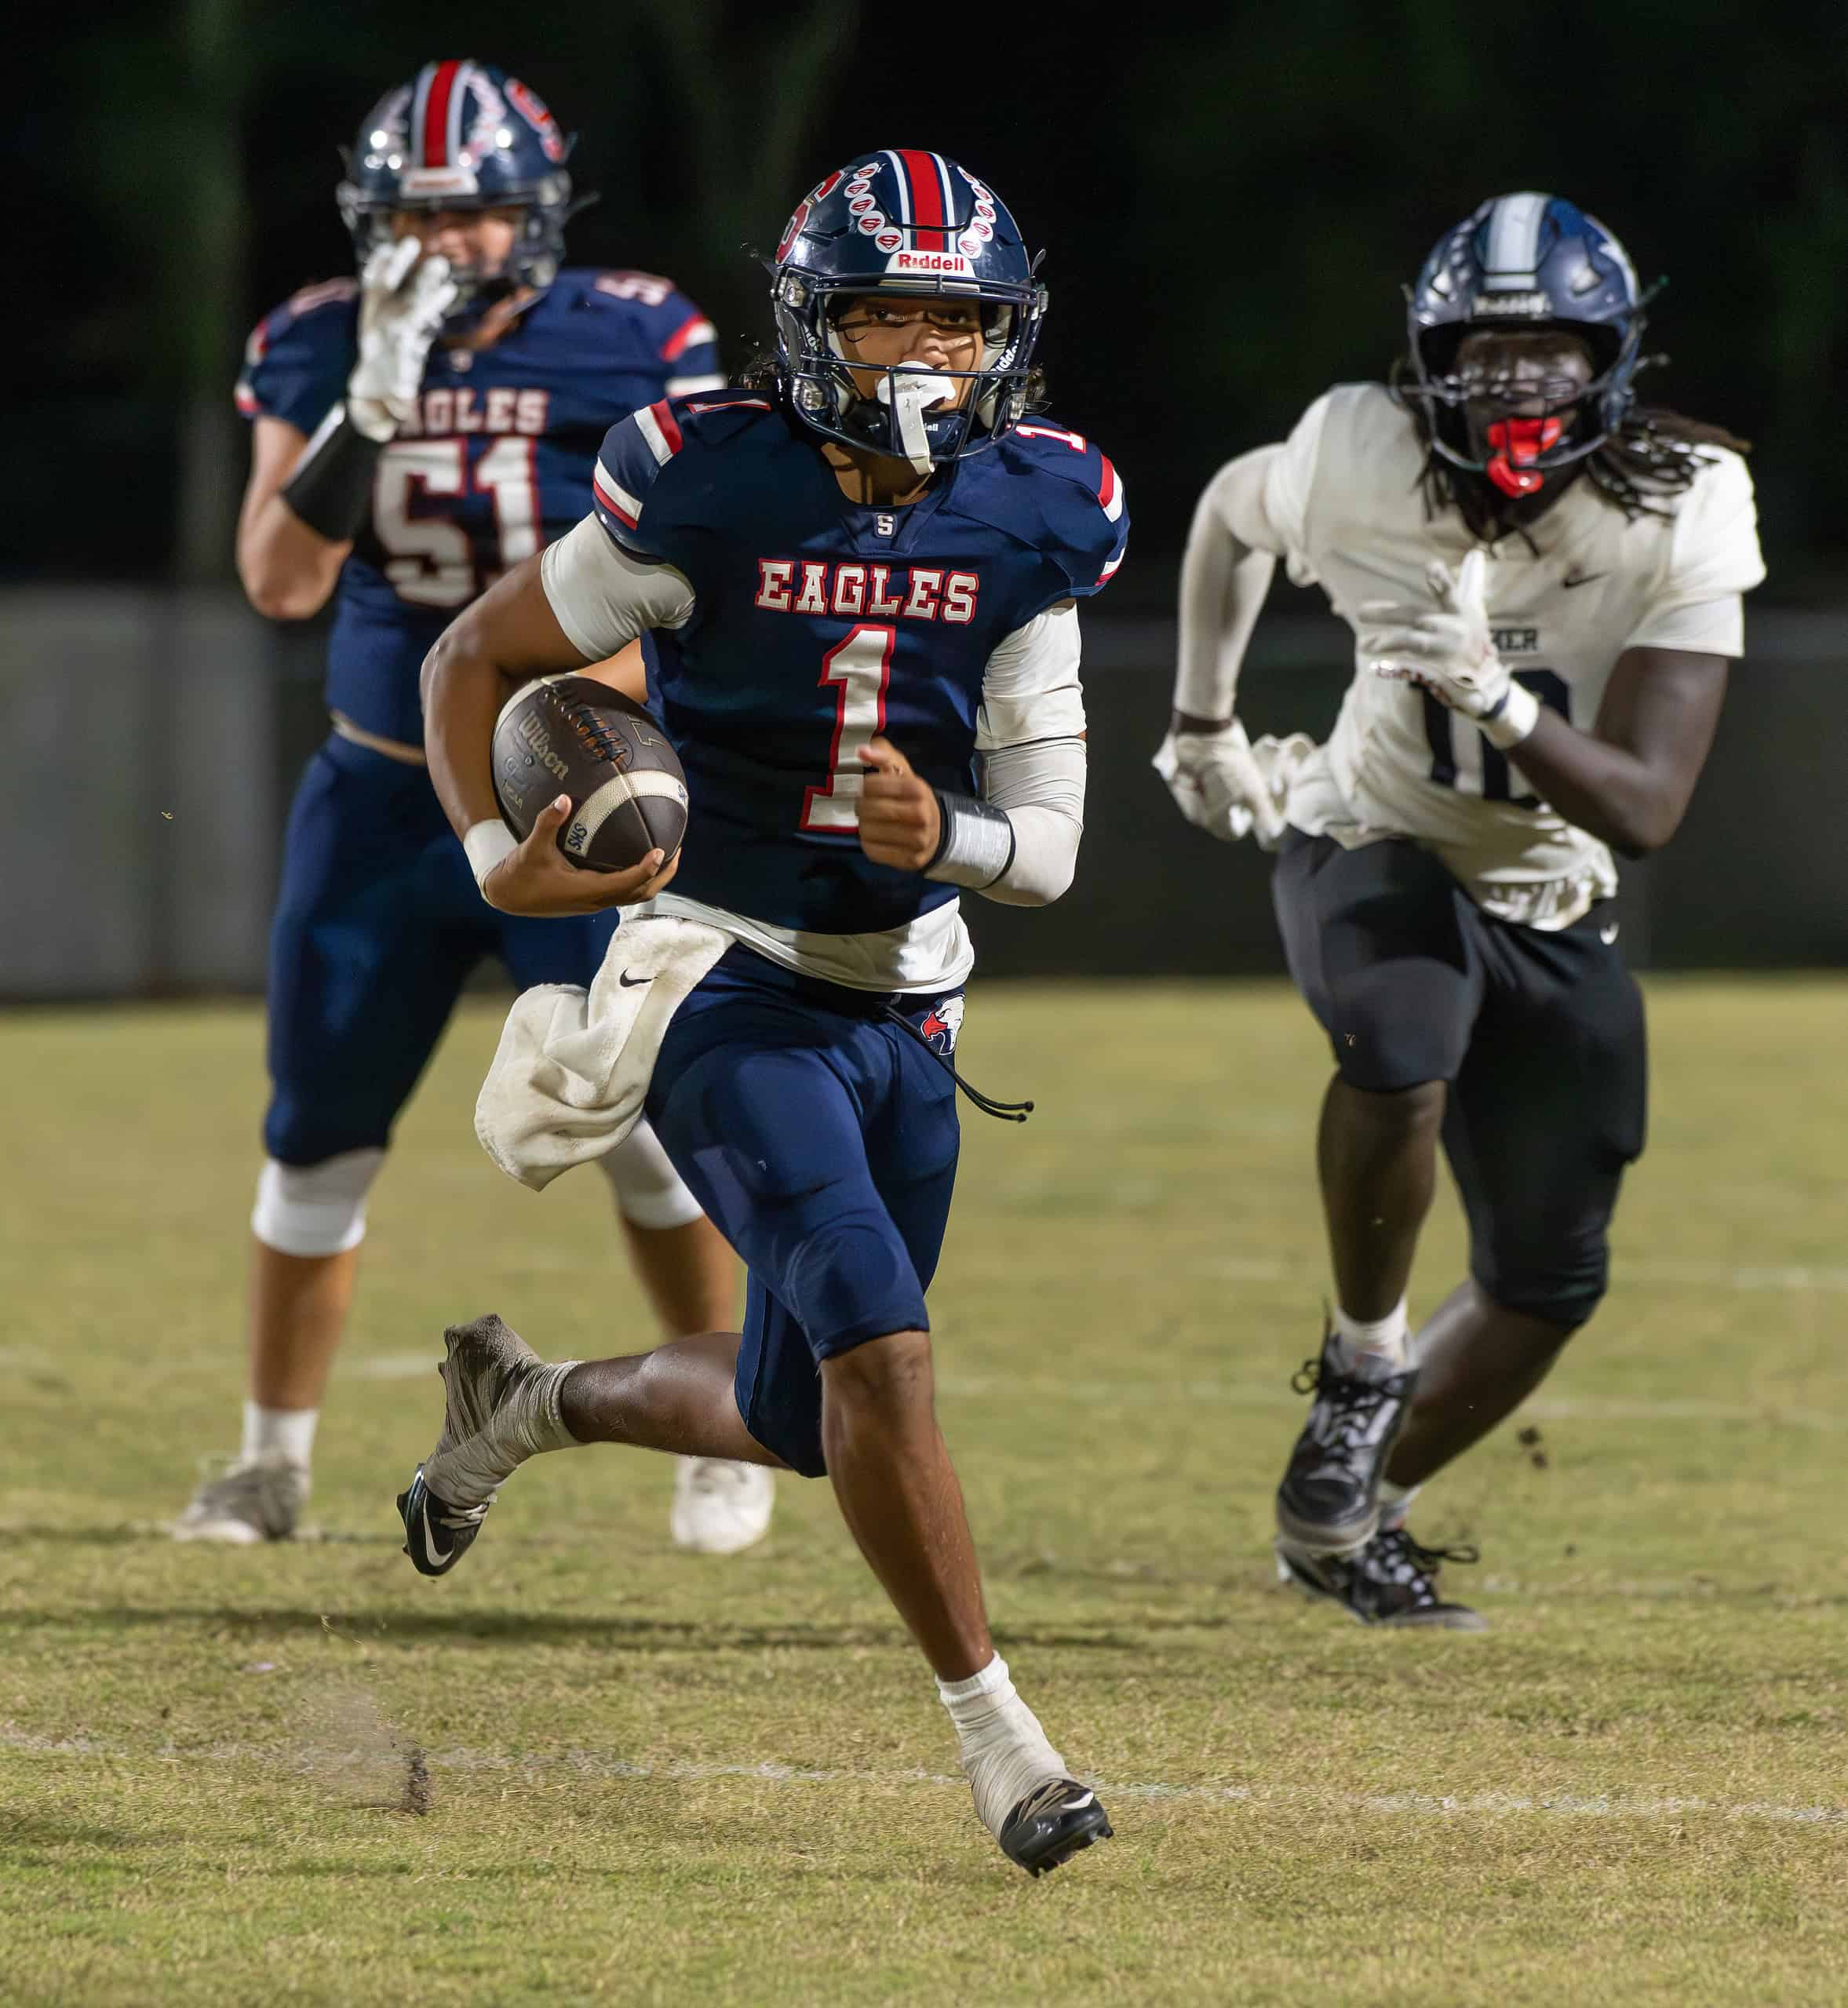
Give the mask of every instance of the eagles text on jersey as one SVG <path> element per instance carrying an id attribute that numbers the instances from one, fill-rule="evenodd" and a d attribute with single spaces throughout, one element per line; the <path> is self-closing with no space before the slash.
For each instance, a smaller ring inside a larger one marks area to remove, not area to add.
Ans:
<path id="1" fill-rule="evenodd" d="M 1121 564 L 1128 527 L 1121 487 L 1110 459 L 1083 436 L 1037 418 L 1017 425 L 991 448 L 943 469 L 921 498 L 898 510 L 848 502 L 811 434 L 767 398 L 732 393 L 661 402 L 614 428 L 603 446 L 593 483 L 597 519 L 624 552 L 683 578 L 691 596 L 684 620 L 644 635 L 651 700 L 686 767 L 692 808 L 673 895 L 785 928 L 841 936 L 899 928 L 956 897 L 956 887 L 872 862 L 856 840 L 860 746 L 883 732 L 934 788 L 971 793 L 985 672 L 998 646 L 1050 607 L 1095 594 Z"/>

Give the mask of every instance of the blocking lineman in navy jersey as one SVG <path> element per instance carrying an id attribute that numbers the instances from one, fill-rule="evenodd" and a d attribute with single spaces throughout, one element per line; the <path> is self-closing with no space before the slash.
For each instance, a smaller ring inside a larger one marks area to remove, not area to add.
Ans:
<path id="1" fill-rule="evenodd" d="M 333 730 L 301 782 L 289 825 L 268 983 L 271 1098 L 255 1212 L 250 1387 L 242 1453 L 202 1486 L 174 1529 L 181 1537 L 245 1542 L 290 1535 L 308 1490 L 309 1452 L 326 1377 L 350 1306 L 367 1198 L 395 1120 L 439 1037 L 468 972 L 486 956 L 501 959 L 519 985 L 589 979 L 615 917 L 534 920 L 483 907 L 425 771 L 417 674 L 424 654 L 456 611 L 584 516 L 597 446 L 614 421 L 661 397 L 722 385 L 712 326 L 670 281 L 644 272 L 560 268 L 564 223 L 574 208 L 567 138 L 530 89 L 488 65 L 434 62 L 375 106 L 359 133 L 339 195 L 362 275 L 306 288 L 264 319 L 251 337 L 235 396 L 253 425 L 253 469 L 239 530 L 239 567 L 253 603 L 275 618 L 305 618 L 333 599 L 326 692 Z M 734 1263 L 644 1126 L 605 1161 L 631 1254 L 669 1333 L 730 1322 L 737 1283 Z M 684 1545 L 724 1551 L 762 1533 L 771 1500 L 767 1474 L 742 1464 L 684 1463 L 677 1472 L 673 1531 Z"/>
<path id="2" fill-rule="evenodd" d="M 1278 853 L 1274 894 L 1290 971 L 1330 1040 L 1337 1070 L 1322 1110 L 1317 1154 L 1336 1282 L 1334 1327 L 1309 1372 L 1316 1398 L 1278 1494 L 1278 1556 L 1289 1576 L 1370 1621 L 1467 1627 L 1480 1621 L 1434 1590 L 1436 1562 L 1404 1529 L 1411 1493 L 1516 1409 L 1605 1292 L 1609 1222 L 1624 1170 L 1643 1147 L 1646 1066 L 1642 1001 L 1616 945 L 1614 853 L 1638 857 L 1668 841 L 1685 811 L 1711 742 L 1730 665 L 1743 649 L 1742 595 L 1762 579 L 1749 474 L 1727 435 L 1635 400 L 1644 313 L 1630 261 L 1609 231 L 1564 200 L 1528 191 L 1489 202 L 1440 239 L 1410 295 L 1409 355 L 1391 385 L 1343 384 L 1314 403 L 1288 441 L 1232 461 L 1202 497 L 1183 570 L 1181 654 L 1171 734 L 1157 760 L 1188 818 L 1227 839 L 1254 830 Z M 1329 740 L 1248 742 L 1232 714 L 1236 669 L 1279 556 L 1297 584 L 1318 582 L 1355 632 L 1356 676 Z M 1405 1296 L 1442 1141 L 1470 1227 L 1470 1275 L 1412 1336 Z"/>
<path id="3" fill-rule="evenodd" d="M 754 388 L 658 402 L 614 428 L 599 456 L 591 515 L 450 627 L 425 668 L 431 772 L 492 906 L 535 915 L 616 901 L 648 903 L 608 965 L 651 943 L 635 982 L 691 986 L 658 1038 L 645 1107 L 672 1161 L 748 1264 L 745 1329 L 672 1343 L 643 1357 L 545 1365 L 496 1318 L 449 1332 L 444 1432 L 399 1503 L 413 1562 L 440 1574 L 472 1540 L 499 1483 L 534 1452 L 600 1440 L 753 1459 L 831 1481 L 853 1534 L 939 1676 L 982 1818 L 1011 1857 L 1037 1874 L 1110 1831 L 1094 1795 L 1073 1781 L 993 1651 L 958 1488 L 933 1416 L 926 1292 L 943 1237 L 958 1151 L 953 1055 L 971 958 L 960 895 L 1041 905 L 1070 884 L 1081 825 L 1084 767 L 1077 608 L 1121 563 L 1128 523 L 1114 468 L 1088 439 L 1027 413 L 1044 295 L 1014 222 L 987 185 L 939 154 L 900 148 L 866 155 L 812 191 L 789 223 L 775 263 L 775 361 Z M 640 635 L 648 699 L 686 767 L 691 818 L 681 852 L 605 878 L 570 868 L 556 848 L 563 797 L 517 847 L 496 814 L 488 755 L 494 718 L 512 687 L 607 658 Z"/>

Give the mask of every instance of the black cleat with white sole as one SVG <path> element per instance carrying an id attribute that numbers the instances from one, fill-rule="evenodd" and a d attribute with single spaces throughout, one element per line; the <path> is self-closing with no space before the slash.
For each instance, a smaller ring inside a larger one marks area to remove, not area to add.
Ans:
<path id="1" fill-rule="evenodd" d="M 1392 1449 L 1400 1433 L 1418 1379 L 1414 1367 L 1376 1380 L 1345 1372 L 1336 1363 L 1334 1334 L 1325 1335 L 1319 1358 L 1307 1361 L 1292 1382 L 1299 1392 L 1314 1392 L 1314 1400 L 1275 1497 L 1276 1525 L 1284 1543 L 1297 1554 L 1352 1555 L 1372 1539 L 1378 1529 L 1380 1511 L 1377 1491 Z"/>
<path id="2" fill-rule="evenodd" d="M 1112 1836 L 1114 1831 L 1103 1808 L 1091 1790 L 1071 1779 L 1052 1779 L 1033 1790 L 1014 1808 L 1001 1827 L 998 1842 L 1008 1857 L 1036 1879 L 1060 1865 L 1076 1853 Z"/>
<path id="3" fill-rule="evenodd" d="M 1357 1552 L 1346 1556 L 1308 1555 L 1292 1551 L 1281 1539 L 1276 1545 L 1279 1580 L 1314 1597 L 1334 1602 L 1362 1624 L 1401 1628 L 1435 1628 L 1478 1631 L 1488 1630 L 1487 1622 L 1473 1609 L 1443 1599 L 1436 1584 L 1438 1569 L 1444 1562 L 1467 1565 L 1478 1560 L 1477 1551 L 1470 1546 L 1449 1549 L 1424 1547 L 1401 1527 L 1381 1532 Z"/>
<path id="4" fill-rule="evenodd" d="M 476 1539 L 491 1501 L 468 1510 L 450 1506 L 431 1492 L 425 1482 L 424 1467 L 420 1465 L 407 1490 L 397 1496 L 396 1507 L 403 1522 L 406 1540 L 403 1551 L 419 1573 L 432 1579 L 444 1575 L 454 1566 Z"/>

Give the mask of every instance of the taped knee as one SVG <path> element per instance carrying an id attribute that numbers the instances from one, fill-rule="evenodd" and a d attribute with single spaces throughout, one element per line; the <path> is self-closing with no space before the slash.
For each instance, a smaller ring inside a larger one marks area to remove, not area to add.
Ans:
<path id="1" fill-rule="evenodd" d="M 627 1138 L 598 1161 L 611 1187 L 619 1214 L 632 1226 L 648 1231 L 683 1227 L 702 1216 L 702 1208 L 674 1168 L 657 1135 L 645 1120 L 639 1121 Z"/>
<path id="2" fill-rule="evenodd" d="M 286 1165 L 273 1159 L 266 1161 L 260 1175 L 250 1226 L 258 1240 L 280 1253 L 301 1257 L 328 1256 L 351 1250 L 365 1237 L 367 1196 L 386 1154 L 381 1148 L 368 1147 L 344 1153 L 308 1166 Z"/>

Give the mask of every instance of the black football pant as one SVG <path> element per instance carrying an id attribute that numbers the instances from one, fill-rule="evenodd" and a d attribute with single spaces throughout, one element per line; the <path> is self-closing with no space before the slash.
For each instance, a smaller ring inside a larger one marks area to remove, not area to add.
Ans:
<path id="1" fill-rule="evenodd" d="M 1442 1140 L 1468 1218 L 1472 1277 L 1493 1303 L 1570 1329 L 1589 1318 L 1607 1285 L 1608 1229 L 1624 1171 L 1644 1147 L 1647 1057 L 1641 996 L 1617 949 L 1609 902 L 1600 902 L 1575 926 L 1551 933 L 1488 916 L 1434 855 L 1410 840 L 1388 839 L 1353 849 L 1292 829 L 1285 833 L 1273 877 L 1273 896 L 1291 975 L 1329 1038 L 1340 1077 L 1358 1089 L 1386 1094 L 1439 1080 L 1449 1084 Z"/>

